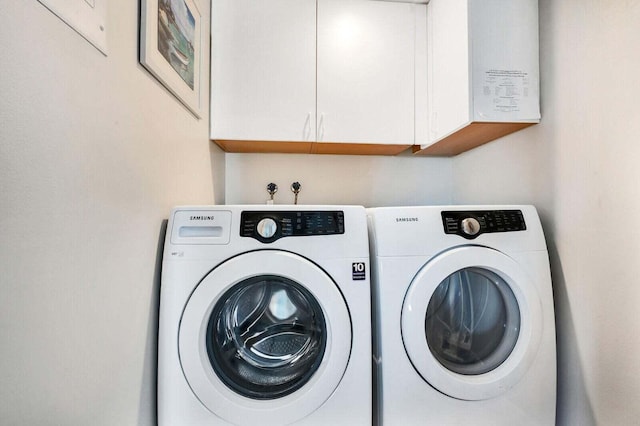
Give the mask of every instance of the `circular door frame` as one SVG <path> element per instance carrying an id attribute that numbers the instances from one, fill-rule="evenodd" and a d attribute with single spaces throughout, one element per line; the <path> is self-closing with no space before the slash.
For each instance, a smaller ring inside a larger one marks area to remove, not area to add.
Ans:
<path id="1" fill-rule="evenodd" d="M 261 250 L 241 254 L 226 261 L 209 272 L 196 288 L 185 305 L 179 328 L 178 345 L 180 361 L 185 378 L 195 395 L 205 407 L 214 414 L 233 424 L 244 425 L 277 425 L 288 424 L 304 418 L 321 406 L 333 393 L 342 379 L 350 358 L 352 339 L 351 319 L 344 297 L 331 277 L 322 269 L 310 260 L 290 252 L 275 250 Z M 281 276 L 296 282 L 306 288 L 316 299 L 323 311 L 326 325 L 326 345 L 323 358 L 317 370 L 301 388 L 290 394 L 276 399 L 260 400 L 243 396 L 230 389 L 218 376 L 211 365 L 206 347 L 206 331 L 213 308 L 227 290 L 244 280 L 262 275 Z"/>
<path id="2" fill-rule="evenodd" d="M 527 371 L 534 360 L 540 344 L 543 324 L 542 319 L 541 301 L 536 288 L 518 263 L 507 255 L 494 249 L 480 246 L 462 246 L 441 253 L 424 265 L 412 280 L 404 299 L 401 316 L 401 329 L 403 342 L 409 359 L 422 378 L 439 391 L 454 398 L 465 400 L 484 400 L 498 396 L 513 387 Z M 425 332 L 425 319 L 429 302 L 433 294 L 442 281 L 455 272 L 468 267 L 475 267 L 489 270 L 496 274 L 508 284 L 516 298 L 520 312 L 520 329 L 517 342 L 507 359 L 493 370 L 479 375 L 465 375 L 452 372 L 441 364 L 430 351 Z"/>

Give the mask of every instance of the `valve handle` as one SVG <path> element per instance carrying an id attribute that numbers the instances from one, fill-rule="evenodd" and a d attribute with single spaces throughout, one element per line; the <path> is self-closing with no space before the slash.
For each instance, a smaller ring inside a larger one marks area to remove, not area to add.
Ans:
<path id="1" fill-rule="evenodd" d="M 273 200 L 274 195 L 278 190 L 278 186 L 274 183 L 269 183 L 267 186 L 267 192 L 268 192 L 270 196 L 270 200 Z"/>
<path id="2" fill-rule="evenodd" d="M 297 206 L 298 200 L 298 195 L 301 190 L 301 185 L 300 183 L 296 181 L 291 184 L 291 190 L 294 194 L 295 195 L 294 200 L 294 204 L 296 204 Z"/>

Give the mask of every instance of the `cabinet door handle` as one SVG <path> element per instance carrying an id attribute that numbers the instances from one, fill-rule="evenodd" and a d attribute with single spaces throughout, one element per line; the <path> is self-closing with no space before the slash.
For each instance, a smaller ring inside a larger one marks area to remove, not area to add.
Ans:
<path id="1" fill-rule="evenodd" d="M 322 114 L 321 113 L 320 118 L 318 125 L 318 132 L 317 141 L 323 141 L 324 135 L 324 114 Z"/>
<path id="2" fill-rule="evenodd" d="M 306 117 L 303 130 L 303 140 L 305 141 L 310 141 L 311 131 L 310 121 L 311 117 L 311 113 L 309 112 Z"/>

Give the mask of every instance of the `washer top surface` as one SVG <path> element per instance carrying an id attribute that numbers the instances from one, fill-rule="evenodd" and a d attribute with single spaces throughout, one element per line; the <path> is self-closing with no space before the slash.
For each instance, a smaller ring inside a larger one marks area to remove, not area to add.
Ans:
<path id="1" fill-rule="evenodd" d="M 177 207 L 172 211 L 169 221 L 165 246 L 165 261 L 192 259 L 213 259 L 218 260 L 249 251 L 263 249 L 276 249 L 294 252 L 313 259 L 367 257 L 369 253 L 365 209 L 359 206 L 293 205 L 222 205 L 218 206 L 187 206 Z"/>

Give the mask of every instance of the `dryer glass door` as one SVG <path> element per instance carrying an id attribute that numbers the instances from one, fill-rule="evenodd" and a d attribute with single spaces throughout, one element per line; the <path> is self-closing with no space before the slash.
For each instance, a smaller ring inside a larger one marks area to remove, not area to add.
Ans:
<path id="1" fill-rule="evenodd" d="M 214 308 L 209 321 L 206 340 L 208 356 L 215 371 L 223 382 L 241 395 L 258 399 L 268 399 L 277 398 L 291 393 L 303 386 L 316 371 L 323 357 L 326 344 L 326 326 L 321 307 L 315 297 L 300 284 L 282 276 L 267 275 L 249 278 L 235 285 L 221 297 Z"/>
<path id="2" fill-rule="evenodd" d="M 453 372 L 468 375 L 474 375 L 486 373 L 496 368 L 508 358 L 516 344 L 520 326 L 520 312 L 516 298 L 508 283 L 496 273 L 484 268 L 472 267 L 459 270 L 442 280 L 432 295 L 427 307 L 425 323 L 425 334 L 430 351 L 440 363 Z"/>
<path id="3" fill-rule="evenodd" d="M 448 250 L 436 256 L 423 266 L 410 284 L 403 303 L 401 322 L 402 339 L 409 359 L 423 379 L 444 394 L 463 400 L 481 400 L 494 397 L 506 391 L 518 383 L 535 359 L 542 332 L 542 317 L 539 295 L 528 275 L 517 262 L 505 254 L 493 249 L 477 246 L 464 246 Z"/>

